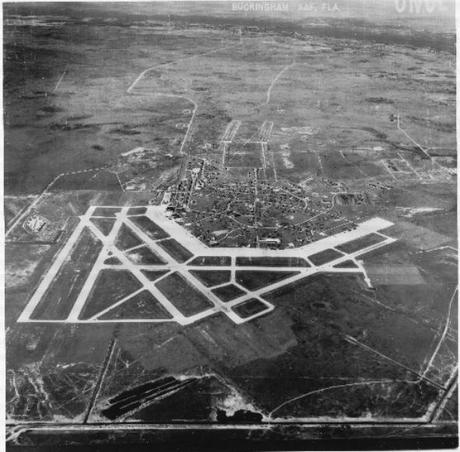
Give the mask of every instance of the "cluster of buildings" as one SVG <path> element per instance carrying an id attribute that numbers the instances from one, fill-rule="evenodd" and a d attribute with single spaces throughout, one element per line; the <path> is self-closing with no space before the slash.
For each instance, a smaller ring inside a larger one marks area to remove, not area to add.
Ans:
<path id="1" fill-rule="evenodd" d="M 191 157 L 187 163 L 183 179 L 175 186 L 165 191 L 162 203 L 166 204 L 173 217 L 209 246 L 240 246 L 281 248 L 301 246 L 325 235 L 328 227 L 340 220 L 340 214 L 333 209 L 333 199 L 328 189 L 321 192 L 307 192 L 305 187 L 287 182 L 276 182 L 257 178 L 257 170 L 251 171 L 240 177 L 229 175 L 205 159 L 195 157 Z"/>

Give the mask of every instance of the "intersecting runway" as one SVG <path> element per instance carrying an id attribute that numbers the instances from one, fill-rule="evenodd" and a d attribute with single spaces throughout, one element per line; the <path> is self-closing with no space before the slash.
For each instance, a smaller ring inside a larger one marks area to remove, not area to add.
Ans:
<path id="1" fill-rule="evenodd" d="M 362 274 L 367 284 L 372 285 L 358 256 L 392 243 L 396 240 L 379 232 L 393 223 L 377 217 L 359 224 L 354 230 L 339 233 L 301 247 L 279 250 L 255 248 L 210 248 L 169 217 L 165 206 L 91 206 L 83 216 L 66 244 L 58 254 L 19 318 L 19 322 L 88 323 L 141 322 L 159 323 L 164 322 L 177 322 L 183 326 L 221 312 L 237 324 L 245 323 L 272 311 L 276 307 L 264 299 L 265 294 L 317 273 L 349 273 Z M 84 230 L 88 231 L 102 246 L 75 300 L 69 300 L 72 305 L 66 318 L 58 320 L 32 315 L 40 303 L 47 302 L 48 290 L 69 258 Z M 115 272 L 120 271 L 129 272 L 139 285 L 136 289 L 88 317 L 82 316 L 85 306 L 89 303 L 101 271 Z M 140 294 L 146 292 L 160 305 L 168 315 L 153 317 L 106 318 L 117 308 L 136 299 Z M 183 299 L 178 303 L 177 297 L 170 291 L 178 290 L 173 281 L 182 281 L 190 297 L 196 292 L 208 305 L 191 314 L 183 311 Z M 352 252 L 345 252 L 339 247 L 371 234 L 377 238 L 378 242 Z M 136 237 L 137 243 L 124 250 L 118 243 L 123 229 Z M 239 279 L 250 279 L 253 274 L 262 275 L 267 279 L 255 288 Z M 146 251 L 159 260 L 153 262 L 133 259 L 137 251 Z M 205 277 L 212 274 L 228 275 L 227 280 L 210 283 Z M 96 225 L 97 221 L 109 221 L 111 229 L 104 231 Z M 318 263 L 315 258 L 323 253 L 330 253 L 325 262 Z M 153 280 L 146 276 L 146 272 L 162 274 Z M 232 292 L 234 296 L 227 298 L 221 293 Z M 249 313 L 241 314 L 247 306 L 251 306 Z M 170 285 L 172 289 L 164 290 L 165 283 Z"/>

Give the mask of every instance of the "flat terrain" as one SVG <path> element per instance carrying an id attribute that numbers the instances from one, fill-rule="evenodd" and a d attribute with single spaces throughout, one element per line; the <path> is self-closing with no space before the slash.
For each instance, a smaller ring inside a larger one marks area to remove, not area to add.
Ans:
<path id="1" fill-rule="evenodd" d="M 293 422 L 320 438 L 361 435 L 457 434 L 457 215 L 455 101 L 455 37 L 451 20 L 417 16 L 410 23 L 375 6 L 375 17 L 359 18 L 355 7 L 322 13 L 292 12 L 275 15 L 231 11 L 231 3 L 202 5 L 140 4 L 73 5 L 9 4 L 4 6 L 4 51 L 7 399 L 6 404 L 9 442 L 54 444 L 71 431 L 76 443 L 98 427 L 101 441 L 156 424 L 255 424 L 264 429 L 288 428 Z M 45 437 L 51 424 L 58 434 Z"/>

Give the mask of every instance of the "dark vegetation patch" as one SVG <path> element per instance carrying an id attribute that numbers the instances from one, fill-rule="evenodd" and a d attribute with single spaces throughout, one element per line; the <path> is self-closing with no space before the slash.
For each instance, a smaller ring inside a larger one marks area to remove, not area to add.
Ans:
<path id="1" fill-rule="evenodd" d="M 138 135 L 142 133 L 141 131 L 135 129 L 135 128 L 125 125 L 124 127 L 120 128 L 115 128 L 110 130 L 109 133 L 112 134 L 131 135 Z"/>
<path id="2" fill-rule="evenodd" d="M 245 294 L 246 292 L 241 289 L 233 284 L 228 284 L 230 285 L 223 286 L 212 290 L 213 293 L 223 301 L 226 302 L 230 301 L 241 296 Z"/>
<path id="3" fill-rule="evenodd" d="M 212 416 L 216 394 L 223 395 L 228 392 L 227 386 L 213 376 L 199 378 L 191 377 L 179 380 L 173 377 L 164 377 L 134 386 L 124 392 L 120 393 L 118 397 L 109 400 L 110 405 L 104 408 L 104 414 L 111 419 L 114 415 L 116 419 L 138 422 L 155 423 L 168 423 L 176 419 L 209 423 L 213 421 Z"/>
<path id="4" fill-rule="evenodd" d="M 301 258 L 291 257 L 236 257 L 236 266 L 262 266 L 285 267 L 307 267 L 311 266 L 305 260 Z"/>
<path id="5" fill-rule="evenodd" d="M 374 128 L 370 127 L 361 127 L 360 129 L 364 131 L 368 132 L 375 136 L 378 140 L 385 140 L 387 139 L 387 135 L 384 133 L 379 131 Z"/>
<path id="6" fill-rule="evenodd" d="M 66 122 L 62 123 L 53 123 L 49 125 L 50 130 L 54 131 L 58 130 L 62 131 L 85 130 L 98 131 L 100 127 L 96 124 L 88 124 L 76 123 L 70 124 Z"/>
<path id="7" fill-rule="evenodd" d="M 70 116 L 65 120 L 70 121 L 79 121 L 92 118 L 94 116 L 90 114 L 86 114 L 88 115 L 76 115 Z"/>
<path id="8" fill-rule="evenodd" d="M 346 253 L 353 253 L 363 249 L 381 242 L 385 240 L 385 238 L 377 234 L 372 233 L 359 238 L 338 246 L 336 248 Z"/>
<path id="9" fill-rule="evenodd" d="M 144 243 L 131 229 L 124 224 L 122 224 L 118 232 L 117 236 L 115 240 L 115 246 L 123 251 L 140 245 Z"/>
<path id="10" fill-rule="evenodd" d="M 153 250 L 146 246 L 142 246 L 142 247 L 131 250 L 126 252 L 127 257 L 134 263 L 138 265 L 165 265 L 166 263 L 161 257 L 156 254 Z"/>
<path id="11" fill-rule="evenodd" d="M 142 215 L 146 213 L 146 207 L 133 207 L 128 210 L 128 215 Z"/>
<path id="12" fill-rule="evenodd" d="M 320 266 L 339 258 L 343 256 L 342 254 L 337 251 L 333 249 L 328 249 L 307 257 L 309 258 L 309 260 L 315 265 Z"/>
<path id="13" fill-rule="evenodd" d="M 263 419 L 262 414 L 248 410 L 238 410 L 233 414 L 229 415 L 223 410 L 217 410 L 217 423 L 224 423 L 236 424 L 240 423 L 245 424 L 261 423 Z"/>
<path id="14" fill-rule="evenodd" d="M 227 390 L 225 385 L 214 377 L 202 377 L 194 379 L 189 378 L 184 384 L 168 396 L 157 401 L 136 412 L 131 418 L 143 422 L 165 422 L 169 423 L 172 419 L 186 419 L 191 421 L 195 421 L 208 423 L 213 421 L 212 417 L 215 401 L 215 394 L 224 394 Z"/>
<path id="15" fill-rule="evenodd" d="M 157 225 L 151 220 L 147 216 L 143 215 L 144 216 L 138 216 L 130 217 L 130 221 L 131 221 L 137 226 L 147 235 L 154 240 L 162 239 L 170 236 L 161 228 Z"/>
<path id="16" fill-rule="evenodd" d="M 112 229 L 115 219 L 113 218 L 91 218 L 91 222 L 95 224 L 100 231 L 105 235 L 108 235 Z"/>
<path id="17" fill-rule="evenodd" d="M 352 260 L 349 260 L 342 262 L 338 264 L 334 265 L 334 268 L 357 268 L 357 266 Z"/>
<path id="18" fill-rule="evenodd" d="M 173 317 L 169 313 L 155 297 L 149 292 L 149 291 L 144 290 L 124 302 L 120 305 L 109 311 L 99 318 L 105 320 L 112 319 L 169 319 Z"/>
<path id="19" fill-rule="evenodd" d="M 231 258 L 230 257 L 220 256 L 199 256 L 194 259 L 188 263 L 188 265 L 195 266 L 230 266 L 231 262 Z"/>
<path id="20" fill-rule="evenodd" d="M 144 275 L 151 281 L 153 281 L 159 278 L 165 274 L 168 273 L 169 270 L 141 270 Z"/>
<path id="21" fill-rule="evenodd" d="M 208 287 L 211 287 L 225 283 L 230 281 L 231 273 L 230 271 L 210 271 L 190 270 L 191 274 L 196 277 L 204 284 Z"/>
<path id="22" fill-rule="evenodd" d="M 209 88 L 205 87 L 192 87 L 191 89 L 194 91 L 200 92 L 209 91 Z"/>
<path id="23" fill-rule="evenodd" d="M 141 286 L 140 282 L 133 276 L 131 272 L 123 270 L 113 270 L 103 269 L 99 273 L 92 289 L 79 316 L 80 319 L 88 319 L 140 288 Z"/>
<path id="24" fill-rule="evenodd" d="M 213 306 L 213 304 L 199 291 L 194 287 L 179 273 L 175 272 L 159 281 L 156 286 L 169 300 L 176 308 L 186 316 L 190 316 L 203 311 Z"/>
<path id="25" fill-rule="evenodd" d="M 365 100 L 370 103 L 381 104 L 394 104 L 394 102 L 393 100 L 382 97 L 369 97 L 365 99 Z"/>
<path id="26" fill-rule="evenodd" d="M 233 311 L 243 318 L 247 318 L 252 316 L 263 311 L 267 310 L 267 306 L 262 302 L 255 298 L 253 299 L 247 300 L 231 308 Z"/>
<path id="27" fill-rule="evenodd" d="M 414 123 L 420 125 L 424 127 L 433 128 L 439 131 L 446 133 L 454 133 L 456 130 L 456 125 L 455 120 L 450 121 L 452 122 L 438 121 L 433 119 L 413 116 L 409 116 L 408 119 Z"/>
<path id="28" fill-rule="evenodd" d="M 64 111 L 65 110 L 61 108 L 54 105 L 48 105 L 41 108 L 42 111 L 48 113 L 55 113 Z"/>
<path id="29" fill-rule="evenodd" d="M 121 212 L 121 208 L 117 207 L 97 207 L 94 211 L 92 215 L 93 216 L 111 217 L 115 218 L 117 213 Z"/>
<path id="30" fill-rule="evenodd" d="M 121 265 L 121 263 L 118 258 L 117 258 L 113 256 L 108 258 L 104 261 L 105 266 L 106 265 Z"/>
<path id="31" fill-rule="evenodd" d="M 39 78 L 49 79 L 53 77 L 57 67 L 63 67 L 62 61 L 75 61 L 78 55 L 71 52 L 60 49 L 47 49 L 40 46 L 27 46 L 20 42 L 10 43 L 6 42 L 4 48 L 4 65 L 5 89 L 10 89 L 21 84 L 30 79 L 41 79 Z"/>
<path id="32" fill-rule="evenodd" d="M 360 193 L 337 193 L 333 199 L 335 205 L 344 206 L 350 206 L 367 205 L 371 203 L 370 197 L 366 194 Z"/>
<path id="33" fill-rule="evenodd" d="M 194 255 L 184 247 L 177 241 L 174 239 L 166 239 L 168 240 L 163 240 L 157 243 L 177 261 L 182 263 L 190 259 Z"/>
<path id="34" fill-rule="evenodd" d="M 109 419 L 113 420 L 136 410 L 148 402 L 154 403 L 156 399 L 164 398 L 190 383 L 195 379 L 188 379 L 184 381 L 180 381 L 173 377 L 164 378 L 142 384 L 129 389 L 110 399 L 108 407 L 102 410 L 102 414 Z"/>
<path id="35" fill-rule="evenodd" d="M 236 271 L 236 282 L 246 288 L 250 290 L 256 290 L 268 285 L 275 283 L 300 273 L 298 272 L 294 272 L 256 271 Z"/>
<path id="36" fill-rule="evenodd" d="M 355 275 L 336 274 L 319 274 L 305 278 L 261 296 L 261 297 L 288 313 L 301 330 L 313 328 L 307 335 L 321 334 L 325 341 L 320 346 L 324 347 L 323 352 L 335 346 L 347 336 L 353 337 L 384 354 L 414 369 L 419 369 L 426 357 L 426 351 L 431 349 L 432 341 L 436 334 L 436 329 L 432 329 L 422 322 L 413 321 L 413 313 L 409 316 L 396 309 L 380 309 L 373 299 L 373 295 L 362 290 L 361 276 Z M 419 294 L 410 294 L 415 286 L 409 286 L 405 292 L 405 297 L 419 298 Z M 384 294 L 377 292 L 377 299 L 388 305 Z M 323 309 L 317 309 L 313 303 L 324 303 Z M 402 299 L 400 303 L 412 303 L 412 301 Z M 427 289 L 422 286 L 420 292 Z"/>

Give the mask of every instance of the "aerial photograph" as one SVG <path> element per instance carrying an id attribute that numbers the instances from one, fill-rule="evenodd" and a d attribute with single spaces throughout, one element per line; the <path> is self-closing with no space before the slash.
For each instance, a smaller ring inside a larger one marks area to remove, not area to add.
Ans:
<path id="1" fill-rule="evenodd" d="M 74 446 L 115 446 L 127 451 L 208 448 L 212 450 L 274 450 L 411 448 L 450 448 L 458 446 L 458 280 L 456 92 L 456 0 L 346 0 L 190 1 L 134 2 L 3 2 L 4 272 L 5 442 L 7 450 L 62 450 Z"/>

